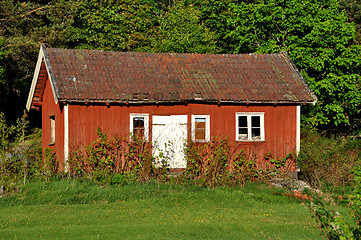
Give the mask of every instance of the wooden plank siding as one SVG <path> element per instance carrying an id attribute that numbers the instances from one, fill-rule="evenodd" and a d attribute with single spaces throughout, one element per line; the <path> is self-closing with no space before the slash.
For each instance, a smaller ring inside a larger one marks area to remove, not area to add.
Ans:
<path id="1" fill-rule="evenodd" d="M 56 156 L 59 161 L 60 165 L 60 169 L 63 169 L 64 157 L 64 120 L 63 107 L 60 103 L 55 103 L 53 93 L 50 84 L 48 76 L 46 76 L 45 86 L 44 90 L 42 112 L 42 146 L 43 152 L 47 148 L 53 149 L 56 153 Z M 51 116 L 55 116 L 55 144 L 51 143 Z"/>
<path id="2" fill-rule="evenodd" d="M 99 127 L 111 137 L 115 136 L 129 138 L 130 132 L 130 113 L 144 113 L 149 114 L 149 139 L 152 139 L 152 115 L 188 115 L 188 139 L 191 139 L 191 115 L 210 115 L 210 133 L 211 137 L 228 137 L 231 141 L 232 147 L 244 150 L 249 153 L 256 154 L 262 159 L 266 154 L 271 153 L 273 157 L 285 157 L 287 154 L 296 152 L 297 132 L 296 126 L 297 120 L 297 106 L 292 105 L 262 106 L 248 106 L 199 104 L 191 103 L 190 104 L 172 105 L 141 105 L 137 106 L 113 105 L 108 106 L 102 105 L 85 105 L 69 104 L 69 147 L 70 151 L 80 148 L 89 144 L 97 139 L 97 128 Z M 259 142 L 240 142 L 236 141 L 236 112 L 264 112 L 265 141 Z M 48 118 L 49 113 L 43 113 L 43 119 Z M 46 131 L 43 125 L 45 136 L 50 135 Z M 56 149 L 62 156 L 64 151 Z M 60 111 L 56 113 L 62 116 Z"/>

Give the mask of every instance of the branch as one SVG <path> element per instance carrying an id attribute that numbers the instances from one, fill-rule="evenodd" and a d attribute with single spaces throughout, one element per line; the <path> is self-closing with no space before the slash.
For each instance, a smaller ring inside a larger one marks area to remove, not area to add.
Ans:
<path id="1" fill-rule="evenodd" d="M 42 7 L 35 9 L 34 9 L 27 13 L 20 16 L 23 18 L 28 15 L 32 14 L 34 12 L 41 10 L 45 8 L 48 8 L 50 6 L 48 5 Z"/>

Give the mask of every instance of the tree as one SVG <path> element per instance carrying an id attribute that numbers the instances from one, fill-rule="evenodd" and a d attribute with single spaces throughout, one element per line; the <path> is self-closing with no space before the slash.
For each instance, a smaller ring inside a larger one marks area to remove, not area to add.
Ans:
<path id="1" fill-rule="evenodd" d="M 159 52 L 193 53 L 212 53 L 216 52 L 216 46 L 214 38 L 214 33 L 210 31 L 200 19 L 201 12 L 191 5 L 185 5 L 183 1 L 178 1 L 172 6 L 168 10 L 164 15 L 159 17 L 159 35 L 154 40 L 152 51 Z"/>
<path id="2" fill-rule="evenodd" d="M 356 27 L 356 31 L 355 42 L 357 44 L 361 44 L 361 1 L 359 0 L 340 0 L 340 4 L 341 10 L 345 10 L 348 16 L 349 20 L 350 21 L 354 23 Z"/>
<path id="3" fill-rule="evenodd" d="M 94 49 L 98 49 L 116 51 L 128 51 L 141 50 L 149 46 L 152 35 L 156 34 L 157 30 L 156 22 L 157 10 L 155 3 L 151 1 L 141 0 L 107 0 L 103 1 L 93 0 L 86 0 L 75 6 L 76 10 L 74 22 L 68 29 L 67 35 L 69 39 L 70 46 L 78 48 Z"/>
<path id="4" fill-rule="evenodd" d="M 30 86 L 33 73 L 40 45 L 40 43 L 46 43 L 51 46 L 56 47 L 62 47 L 66 46 L 67 40 L 64 34 L 67 25 L 72 24 L 72 16 L 71 7 L 76 1 L 55 0 L 49 1 L 19 1 L 5 0 L 0 2 L 0 38 L 3 39 L 3 48 L 6 50 L 0 63 L 3 68 L 3 79 L 1 87 L 0 106 L 0 112 L 4 112 L 8 121 L 14 123 L 16 119 L 22 115 Z"/>
<path id="5" fill-rule="evenodd" d="M 360 89 L 361 49 L 359 45 L 354 45 L 355 28 L 354 24 L 348 22 L 346 15 L 341 11 L 337 0 L 329 0 L 325 1 L 309 0 L 300 1 L 294 0 L 287 1 L 279 0 L 265 0 L 250 4 L 242 3 L 233 3 L 229 6 L 233 11 L 233 15 L 228 21 L 228 29 L 227 38 L 236 43 L 230 50 L 235 53 L 249 52 L 276 53 L 286 50 L 310 86 L 315 92 L 318 97 L 318 104 L 314 107 L 309 107 L 304 123 L 320 129 L 336 129 L 343 132 L 352 130 L 352 126 L 358 122 L 359 102 L 361 95 Z"/>

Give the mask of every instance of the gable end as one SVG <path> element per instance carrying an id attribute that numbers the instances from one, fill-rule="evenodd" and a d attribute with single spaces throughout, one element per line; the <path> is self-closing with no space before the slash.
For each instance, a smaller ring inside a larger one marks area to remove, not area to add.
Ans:
<path id="1" fill-rule="evenodd" d="M 39 108 L 42 104 L 42 100 L 45 87 L 47 78 L 49 80 L 53 94 L 55 103 L 59 102 L 58 101 L 57 94 L 57 90 L 55 84 L 53 80 L 54 79 L 52 71 L 49 60 L 47 58 L 46 52 L 43 44 L 40 49 L 36 66 L 35 71 L 33 77 L 32 83 L 28 97 L 26 108 L 29 111 L 31 107 Z"/>

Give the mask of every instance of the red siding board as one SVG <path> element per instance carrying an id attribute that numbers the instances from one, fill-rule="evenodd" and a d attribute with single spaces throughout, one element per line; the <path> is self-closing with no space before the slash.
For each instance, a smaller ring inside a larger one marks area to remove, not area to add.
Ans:
<path id="1" fill-rule="evenodd" d="M 226 136 L 230 139 L 232 146 L 239 149 L 243 149 L 248 152 L 262 157 L 266 154 L 270 153 L 275 157 L 284 157 L 290 153 L 294 153 L 296 148 L 296 106 L 247 106 L 221 105 L 190 104 L 186 105 L 162 106 L 153 105 L 145 106 L 108 106 L 92 105 L 88 106 L 78 105 L 69 105 L 69 149 L 75 149 L 87 145 L 97 139 L 97 128 L 99 127 L 110 136 L 129 137 L 129 117 L 131 113 L 149 113 L 150 140 L 152 132 L 152 115 L 188 115 L 188 136 L 190 139 L 190 131 L 191 115 L 198 115 L 205 114 L 210 115 L 210 126 L 211 136 L 225 137 Z M 235 116 L 236 112 L 265 112 L 265 142 L 235 142 L 236 120 Z"/>
<path id="2" fill-rule="evenodd" d="M 64 116 L 62 110 L 59 105 L 59 103 L 55 103 L 54 97 L 48 77 L 46 76 L 45 86 L 43 98 L 42 117 L 42 147 L 44 151 L 47 148 L 54 150 L 56 154 L 56 158 L 60 161 L 60 169 L 63 169 L 64 155 Z M 55 116 L 55 144 L 51 145 L 50 140 L 51 123 L 50 116 Z"/>

